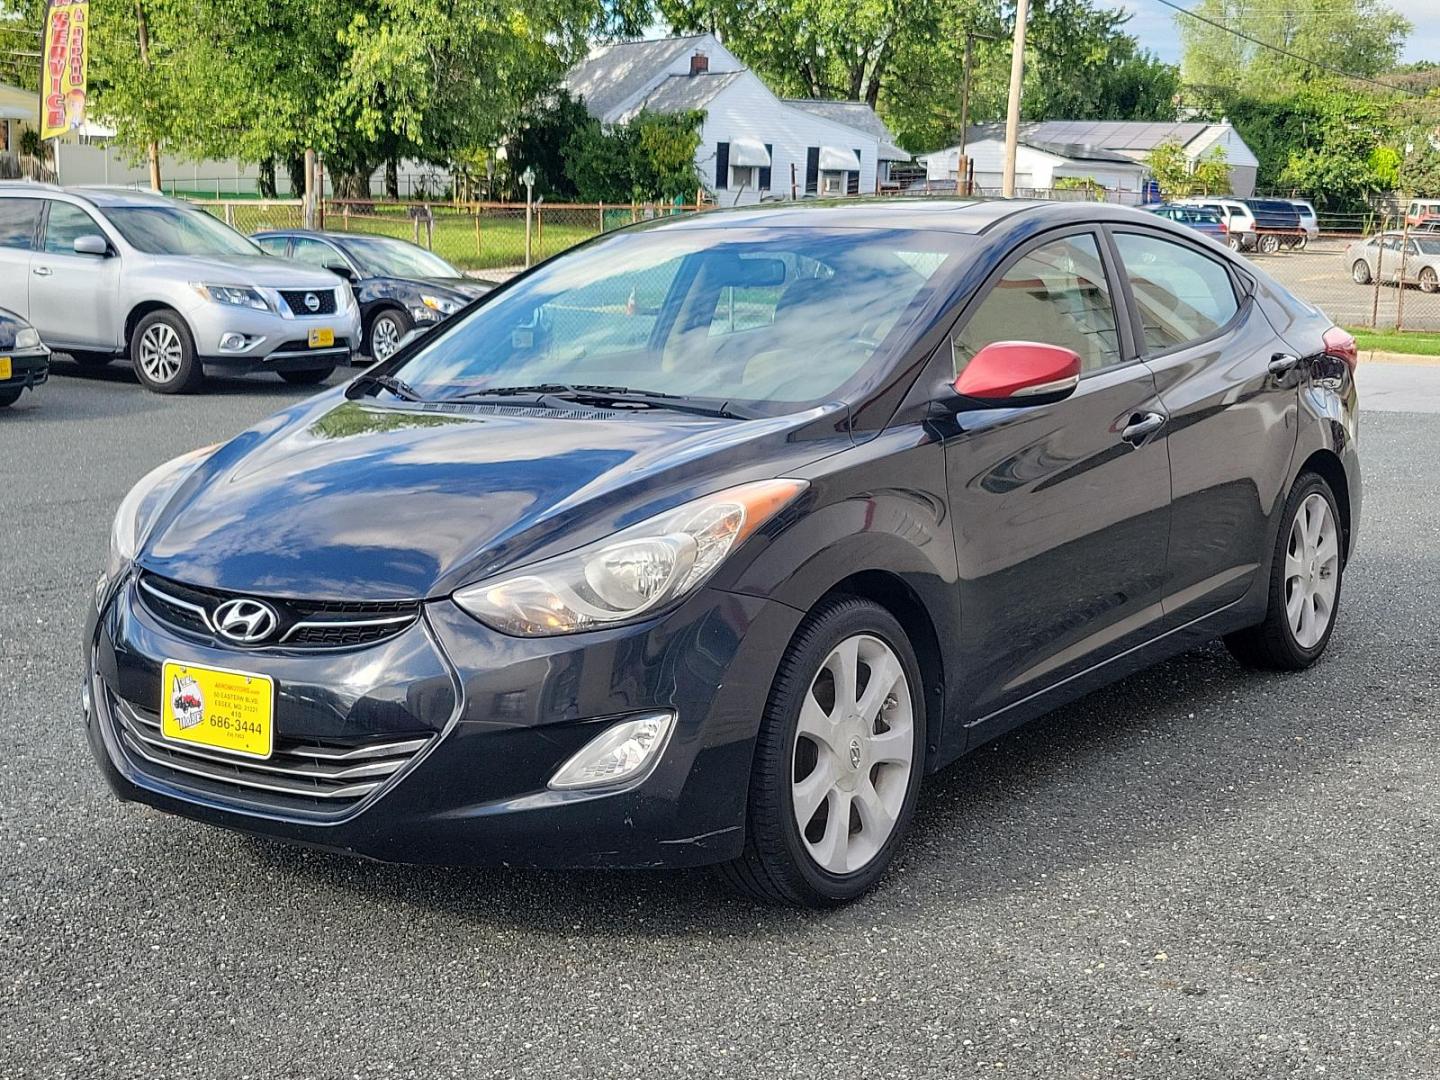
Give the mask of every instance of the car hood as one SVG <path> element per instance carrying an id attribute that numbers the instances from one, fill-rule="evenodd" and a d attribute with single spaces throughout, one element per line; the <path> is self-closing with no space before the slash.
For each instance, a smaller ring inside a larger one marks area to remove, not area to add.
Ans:
<path id="1" fill-rule="evenodd" d="M 327 289 L 336 287 L 340 280 L 338 276 L 328 271 L 265 255 L 248 256 L 152 256 L 145 267 L 148 273 L 208 284 L 264 286 L 279 288 Z"/>
<path id="2" fill-rule="evenodd" d="M 442 596 L 506 567 L 571 549 L 690 498 L 754 479 L 779 476 L 848 445 L 843 404 L 786 417 L 733 421 L 654 410 L 625 414 L 488 406 L 410 407 L 344 399 L 343 391 L 330 393 L 281 414 L 224 445 L 180 485 L 157 516 L 140 556 L 140 565 L 157 574 L 194 585 L 282 598 L 377 600 Z"/>
<path id="3" fill-rule="evenodd" d="M 374 280 L 383 283 L 393 283 L 397 285 L 408 285 L 423 291 L 436 293 L 447 298 L 465 302 L 483 295 L 495 288 L 495 283 L 487 280 L 477 279 L 445 277 L 427 278 L 390 278 L 382 277 Z"/>

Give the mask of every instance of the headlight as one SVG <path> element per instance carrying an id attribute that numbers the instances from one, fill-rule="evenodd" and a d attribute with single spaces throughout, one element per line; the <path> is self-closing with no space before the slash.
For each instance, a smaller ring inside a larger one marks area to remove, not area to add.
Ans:
<path id="1" fill-rule="evenodd" d="M 479 620 L 502 632 L 522 636 L 545 636 L 574 633 L 632 621 L 654 612 L 696 589 L 744 539 L 800 495 L 809 484 L 799 479 L 777 479 L 743 485 L 693 501 L 572 552 L 543 561 L 519 573 L 502 576 L 461 589 L 452 596 L 456 603 Z"/>
<path id="2" fill-rule="evenodd" d="M 443 315 L 448 316 L 459 310 L 461 304 L 455 300 L 429 295 L 422 295 L 420 299 L 424 306 Z"/>
<path id="3" fill-rule="evenodd" d="M 32 327 L 27 327 L 18 331 L 14 340 L 14 349 L 18 351 L 39 348 L 41 344 L 41 339 L 37 330 Z"/>
<path id="4" fill-rule="evenodd" d="M 105 571 L 97 585 L 97 604 L 102 604 L 105 593 L 127 569 L 137 554 L 156 512 L 182 480 L 213 452 L 219 444 L 214 444 L 188 453 L 158 466 L 134 485 L 119 506 L 112 525 L 109 554 Z"/>
<path id="5" fill-rule="evenodd" d="M 247 307 L 265 311 L 272 310 L 270 305 L 257 289 L 243 286 L 191 283 L 191 287 L 203 298 L 212 302 L 234 306 Z"/>

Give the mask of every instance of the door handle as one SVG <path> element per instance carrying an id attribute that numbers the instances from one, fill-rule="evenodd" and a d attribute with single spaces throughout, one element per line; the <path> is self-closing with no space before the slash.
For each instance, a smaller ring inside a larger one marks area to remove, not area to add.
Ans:
<path id="1" fill-rule="evenodd" d="M 52 272 L 50 268 L 43 266 L 39 266 L 32 269 L 32 273 L 36 276 L 46 277 L 47 276 L 51 276 Z"/>
<path id="2" fill-rule="evenodd" d="M 1284 376 L 1294 369 L 1299 364 L 1299 358 L 1294 355 L 1282 353 L 1275 353 L 1267 365 L 1270 373 L 1278 377 Z"/>
<path id="3" fill-rule="evenodd" d="M 1167 417 L 1160 413 L 1150 412 L 1142 414 L 1135 414 L 1131 417 L 1131 421 L 1121 432 L 1121 438 L 1133 445 L 1138 446 L 1150 435 L 1157 431 L 1165 424 Z"/>

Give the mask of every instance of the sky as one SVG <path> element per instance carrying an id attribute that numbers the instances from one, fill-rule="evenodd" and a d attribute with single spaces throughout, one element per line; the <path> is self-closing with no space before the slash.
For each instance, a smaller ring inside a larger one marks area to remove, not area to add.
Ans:
<path id="1" fill-rule="evenodd" d="M 1114 6 L 1127 10 L 1133 14 L 1127 28 L 1147 48 L 1165 61 L 1179 63 L 1181 46 L 1174 22 L 1177 13 L 1155 0 L 1116 0 Z M 1401 57 L 1403 62 L 1426 60 L 1440 62 L 1440 20 L 1437 16 L 1440 0 L 1389 0 L 1389 6 L 1401 13 L 1414 25 Z M 1187 6 L 1187 0 L 1177 0 Z"/>

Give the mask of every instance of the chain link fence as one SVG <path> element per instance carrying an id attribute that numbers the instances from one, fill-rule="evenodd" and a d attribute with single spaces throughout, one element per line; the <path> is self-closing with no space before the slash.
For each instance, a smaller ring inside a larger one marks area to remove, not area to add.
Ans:
<path id="1" fill-rule="evenodd" d="M 533 204 L 528 213 L 525 204 L 497 203 L 385 202 L 329 199 L 324 202 L 316 225 L 326 230 L 389 236 L 413 242 L 433 252 L 460 269 L 469 271 L 512 270 L 549 257 L 608 230 L 659 216 L 693 212 L 696 205 L 675 203 L 595 204 Z M 289 200 L 197 200 L 196 204 L 246 235 L 268 229 L 302 227 L 303 203 Z"/>

